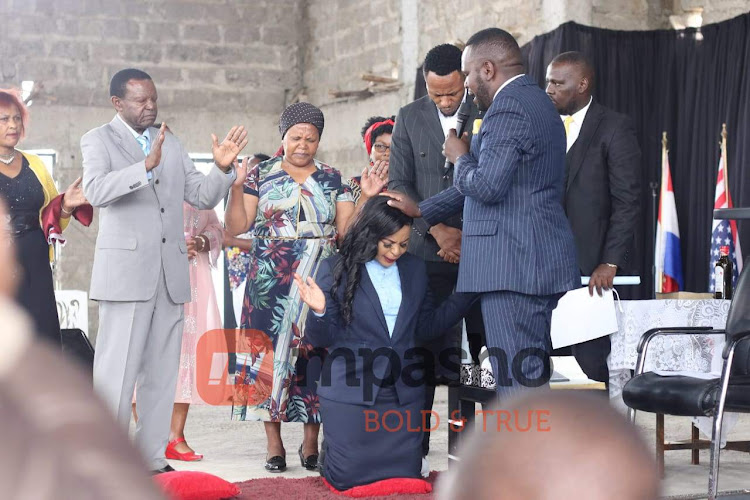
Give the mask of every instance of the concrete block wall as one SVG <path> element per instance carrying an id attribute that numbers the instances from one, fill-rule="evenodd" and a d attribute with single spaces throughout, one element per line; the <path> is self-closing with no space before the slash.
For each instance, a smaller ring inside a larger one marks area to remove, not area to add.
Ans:
<path id="1" fill-rule="evenodd" d="M 279 144 L 277 120 L 290 94 L 296 94 L 301 80 L 301 55 L 299 49 L 304 25 L 302 1 L 298 0 L 0 0 L 0 15 L 8 22 L 0 41 L 0 87 L 20 87 L 23 80 L 32 80 L 45 87 L 30 107 L 31 121 L 27 137 L 19 147 L 23 149 L 50 148 L 59 153 L 54 177 L 62 190 L 81 174 L 80 138 L 86 131 L 111 120 L 114 115 L 109 99 L 108 83 L 113 72 L 126 67 L 137 67 L 149 72 L 156 84 L 159 97 L 159 115 L 191 153 L 210 153 L 212 132 L 222 137 L 234 123 L 247 125 L 251 141 L 246 152 L 274 152 Z M 58 276 L 63 288 L 88 290 L 97 227 L 86 228 L 72 222 L 66 234 L 68 242 L 63 249 Z M 96 306 L 89 307 L 91 328 L 95 330 L 97 322 Z"/>
<path id="2" fill-rule="evenodd" d="M 358 133 L 366 117 L 376 114 L 395 114 L 400 106 L 412 101 L 414 76 L 427 51 L 437 44 L 465 41 L 476 31 L 491 26 L 501 27 L 513 33 L 522 46 L 533 38 L 571 20 L 583 24 L 617 30 L 670 29 L 669 14 L 679 14 L 692 7 L 703 7 L 704 24 L 722 21 L 749 11 L 748 0 L 370 0 L 310 0 L 306 5 L 311 38 L 306 44 L 303 85 L 309 99 L 324 110 L 328 123 L 333 123 L 346 133 L 339 135 L 329 134 L 321 144 L 321 156 L 351 176 L 361 171 L 361 161 L 366 160 Z M 389 76 L 395 67 L 404 86 L 401 90 L 365 99 L 335 99 L 328 94 L 329 89 L 355 90 L 365 86 L 359 75 L 367 71 Z M 410 54 L 408 44 L 412 40 L 417 46 L 416 56 Z"/>
<path id="3" fill-rule="evenodd" d="M 7 21 L 0 42 L 0 87 L 20 86 L 22 80 L 32 80 L 45 86 L 31 108 L 32 123 L 22 149 L 49 148 L 59 153 L 55 176 L 62 190 L 81 173 L 79 139 L 86 131 L 110 120 L 114 114 L 108 99 L 108 78 L 123 67 L 139 67 L 151 73 L 159 92 L 160 116 L 192 153 L 210 153 L 210 133 L 223 134 L 232 124 L 246 124 L 252 137 L 247 151 L 273 153 L 279 145 L 277 119 L 285 104 L 299 97 L 323 108 L 327 123 L 318 157 L 349 175 L 357 175 L 368 161 L 358 132 L 369 116 L 396 114 L 399 108 L 412 100 L 415 73 L 426 52 L 436 44 L 468 39 L 473 32 L 488 26 L 500 26 L 512 32 L 522 44 L 568 20 L 609 29 L 638 30 L 669 28 L 669 15 L 702 6 L 704 23 L 719 22 L 750 10 L 746 0 L 253 0 L 0 0 L 0 15 Z M 68 230 L 59 276 L 64 288 L 87 289 L 97 227 L 85 228 L 73 223 Z M 359 77 L 364 71 L 399 79 L 403 87 L 365 99 L 333 99 L 329 90 L 360 90 L 368 84 Z M 96 327 L 96 307 L 90 307 L 91 326 Z"/>

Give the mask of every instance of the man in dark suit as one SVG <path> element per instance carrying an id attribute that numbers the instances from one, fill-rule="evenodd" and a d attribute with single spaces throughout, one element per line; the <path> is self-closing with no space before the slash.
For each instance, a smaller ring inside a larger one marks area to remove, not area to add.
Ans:
<path id="1" fill-rule="evenodd" d="M 580 287 L 573 237 L 561 205 L 565 159 L 565 135 L 558 114 L 545 94 L 532 79 L 524 74 L 520 50 L 514 38 L 502 29 L 489 28 L 470 37 L 462 57 L 462 70 L 466 77 L 466 86 L 474 95 L 479 109 L 486 112 L 479 131 L 473 137 L 470 151 L 467 137 L 458 138 L 452 130 L 445 141 L 445 156 L 455 164 L 453 186 L 417 205 L 405 195 L 389 192 L 390 202 L 410 215 L 423 217 L 428 224 L 435 224 L 463 209 L 462 253 L 457 286 L 458 292 L 480 292 L 485 331 L 499 395 L 506 396 L 522 388 L 543 385 L 549 380 L 550 325 L 552 312 L 560 296 L 568 290 Z"/>
<path id="2" fill-rule="evenodd" d="M 442 148 L 447 132 L 457 124 L 457 112 L 466 95 L 461 67 L 461 50 L 452 44 L 442 44 L 433 48 L 426 54 L 423 66 L 427 95 L 401 108 L 398 115 L 392 137 L 389 171 L 389 188 L 406 194 L 418 201 L 429 198 L 450 187 L 453 181 L 453 169 L 446 170 Z M 462 220 L 460 211 L 443 221 L 431 226 L 423 219 L 414 219 L 408 251 L 426 261 L 430 289 L 436 302 L 441 303 L 454 291 L 458 276 L 458 264 L 461 252 L 461 234 Z M 458 373 L 450 374 L 440 367 L 440 355 L 460 346 L 461 326 L 457 324 L 452 333 L 429 344 L 435 362 L 437 375 L 448 375 L 458 380 Z M 476 361 L 482 345 L 483 327 L 479 303 L 466 318 L 467 330 L 472 356 Z M 434 397 L 434 384 L 427 384 L 425 410 L 431 410 Z M 470 132 L 477 115 L 476 107 L 472 106 L 467 128 Z M 427 456 L 429 449 L 429 432 L 424 432 L 423 455 Z"/>
<path id="3" fill-rule="evenodd" d="M 580 272 L 586 276 L 591 276 L 589 287 L 591 293 L 612 288 L 614 276 L 619 271 L 633 272 L 633 250 L 639 212 L 641 165 L 641 154 L 632 123 L 627 116 L 617 113 L 593 101 L 594 75 L 593 67 L 580 52 L 567 52 L 556 56 L 547 68 L 546 91 L 562 118 L 567 134 L 566 179 L 563 204 L 575 238 Z M 610 352 L 610 337 L 602 337 L 572 347 L 572 352 L 588 378 L 608 383 L 607 357 Z"/>

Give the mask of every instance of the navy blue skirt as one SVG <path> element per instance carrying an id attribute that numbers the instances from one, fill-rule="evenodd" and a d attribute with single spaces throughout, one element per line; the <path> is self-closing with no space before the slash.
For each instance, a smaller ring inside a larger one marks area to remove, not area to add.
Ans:
<path id="1" fill-rule="evenodd" d="M 322 455 L 323 461 L 321 473 L 335 489 L 342 490 L 391 478 L 420 478 L 422 454 L 422 412 L 424 403 L 421 399 L 412 403 L 400 404 L 394 387 L 382 387 L 379 392 L 375 404 L 370 406 L 341 403 L 319 396 L 324 436 Z"/>

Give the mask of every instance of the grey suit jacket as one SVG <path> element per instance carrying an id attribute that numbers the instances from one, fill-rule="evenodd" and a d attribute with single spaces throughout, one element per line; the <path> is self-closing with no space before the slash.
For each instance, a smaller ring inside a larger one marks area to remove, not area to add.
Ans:
<path id="1" fill-rule="evenodd" d="M 389 173 L 389 188 L 406 194 L 418 202 L 435 195 L 453 185 L 453 171 L 446 173 L 444 169 L 445 159 L 442 153 L 442 148 L 445 138 L 436 107 L 428 95 L 400 108 L 392 137 Z M 440 248 L 433 237 L 426 234 L 429 226 L 422 218 L 414 221 L 412 234 L 409 243 L 409 252 L 429 261 L 444 261 L 436 255 Z M 442 222 L 451 227 L 462 228 L 461 213 L 457 213 Z M 477 115 L 477 108 L 474 105 L 466 129 L 471 135 L 473 122 Z"/>
<path id="2" fill-rule="evenodd" d="M 150 299 L 155 293 L 161 267 L 163 267 L 169 295 L 175 303 L 187 303 L 191 298 L 188 269 L 187 248 L 183 232 L 183 200 L 200 209 L 211 209 L 225 197 L 236 173 L 226 174 L 214 167 L 207 177 L 197 170 L 180 143 L 172 134 L 167 133 L 162 148 L 161 163 L 154 169 L 151 181 L 147 179 L 144 154 L 128 127 L 116 116 L 110 123 L 89 131 L 81 139 L 83 163 L 83 188 L 85 196 L 92 205 L 99 208 L 99 228 L 92 272 L 90 295 L 93 300 L 120 301 L 141 301 Z M 150 128 L 152 142 L 158 135 L 158 129 Z"/>

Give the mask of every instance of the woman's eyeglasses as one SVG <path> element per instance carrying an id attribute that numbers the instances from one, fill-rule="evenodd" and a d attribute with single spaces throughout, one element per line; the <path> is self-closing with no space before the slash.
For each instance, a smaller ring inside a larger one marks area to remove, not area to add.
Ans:
<path id="1" fill-rule="evenodd" d="M 390 150 L 390 146 L 380 143 L 376 143 L 372 146 L 374 150 L 380 153 L 383 153 L 389 150 Z"/>

